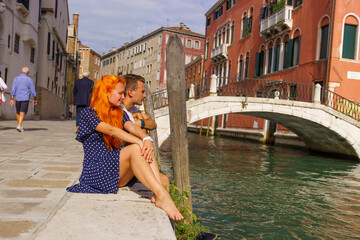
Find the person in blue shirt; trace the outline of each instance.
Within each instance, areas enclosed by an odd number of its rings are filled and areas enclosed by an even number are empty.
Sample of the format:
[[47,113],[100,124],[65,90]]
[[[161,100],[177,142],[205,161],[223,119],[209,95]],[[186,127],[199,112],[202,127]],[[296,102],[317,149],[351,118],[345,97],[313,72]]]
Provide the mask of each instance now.
[[30,97],[30,93],[34,98],[34,105],[37,105],[36,94],[34,83],[32,79],[28,76],[29,72],[29,68],[27,67],[23,67],[22,70],[21,74],[19,76],[15,77],[12,85],[10,105],[12,108],[14,105],[14,99],[15,97],[16,105],[16,116],[18,124],[17,128],[16,128],[19,132],[23,132],[24,130],[23,126],[22,125],[25,115],[26,114],[27,114],[29,103]]

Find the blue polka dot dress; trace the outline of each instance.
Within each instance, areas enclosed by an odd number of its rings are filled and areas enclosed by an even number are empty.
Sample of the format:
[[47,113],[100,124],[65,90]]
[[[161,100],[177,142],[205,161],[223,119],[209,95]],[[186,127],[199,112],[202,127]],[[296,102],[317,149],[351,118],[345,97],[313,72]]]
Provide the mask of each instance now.
[[[106,145],[102,137],[102,133],[95,130],[98,124],[102,122],[96,115],[94,108],[86,108],[81,111],[80,118],[79,128],[76,139],[83,144],[84,153],[83,168],[79,181],[80,183],[67,188],[67,191],[79,193],[102,193],[100,194],[116,193],[118,189],[119,173],[119,155],[121,150],[124,146],[112,151],[107,149]],[[129,120],[128,116],[124,113],[123,121],[123,125]]]

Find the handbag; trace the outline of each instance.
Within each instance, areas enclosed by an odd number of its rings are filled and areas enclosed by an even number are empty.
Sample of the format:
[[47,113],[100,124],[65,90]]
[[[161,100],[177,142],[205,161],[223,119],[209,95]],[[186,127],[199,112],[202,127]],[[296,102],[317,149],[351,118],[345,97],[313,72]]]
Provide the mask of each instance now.
[[6,102],[6,100],[4,92],[1,92],[1,98],[2,102]]

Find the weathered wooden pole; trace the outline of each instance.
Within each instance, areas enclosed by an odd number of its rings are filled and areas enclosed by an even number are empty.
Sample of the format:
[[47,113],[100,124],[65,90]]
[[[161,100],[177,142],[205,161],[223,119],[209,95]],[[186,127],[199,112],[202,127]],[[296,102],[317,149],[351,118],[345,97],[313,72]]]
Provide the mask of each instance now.
[[[169,101],[169,108],[170,128],[172,147],[173,168],[175,184],[179,189],[181,194],[184,189],[190,192],[189,158],[188,155],[187,120],[185,86],[184,61],[184,51],[181,39],[178,35],[173,34],[169,37],[166,50],[167,86]],[[191,202],[191,194],[189,194],[188,206],[192,209]]]
[[[154,106],[154,104],[152,100],[150,90],[147,84],[145,84],[145,92],[147,97],[144,100],[144,107],[146,114],[150,117],[155,121]],[[159,163],[160,161],[159,148],[157,130],[155,129],[149,131],[149,135],[153,138],[154,142],[155,156]]]

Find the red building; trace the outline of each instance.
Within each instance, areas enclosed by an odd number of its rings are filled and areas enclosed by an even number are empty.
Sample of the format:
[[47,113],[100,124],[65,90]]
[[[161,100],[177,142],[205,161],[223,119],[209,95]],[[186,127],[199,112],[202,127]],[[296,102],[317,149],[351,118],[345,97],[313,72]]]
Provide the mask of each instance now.
[[[359,43],[360,33],[359,29],[360,17],[360,1],[336,0],[320,0],[314,1],[304,0],[236,0],[220,0],[205,13],[206,21],[204,76],[209,77],[212,73],[219,77],[219,88],[224,84],[246,78],[285,80],[289,82],[312,84],[318,83],[332,91],[352,101],[360,102],[360,55]],[[253,128],[254,126],[263,127],[264,120],[253,117],[235,114],[229,114],[222,118],[222,126]]]

